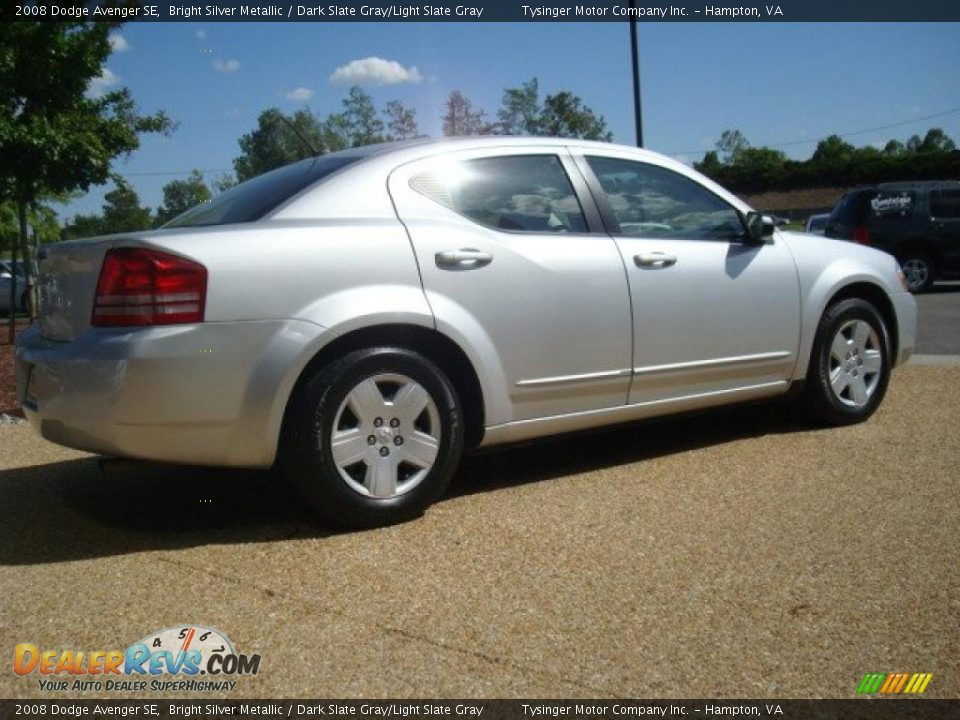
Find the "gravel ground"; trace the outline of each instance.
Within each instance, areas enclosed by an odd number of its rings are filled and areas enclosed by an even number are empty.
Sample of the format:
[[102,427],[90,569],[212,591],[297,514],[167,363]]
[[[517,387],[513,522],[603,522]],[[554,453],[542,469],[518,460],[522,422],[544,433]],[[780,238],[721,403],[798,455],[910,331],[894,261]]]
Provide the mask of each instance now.
[[[809,428],[780,405],[745,407],[478,456],[465,462],[452,494],[415,523],[365,533],[336,533],[311,522],[283,483],[266,473],[125,470],[101,477],[92,457],[46,444],[24,426],[0,427],[0,588],[0,649],[28,640],[47,648],[120,649],[158,628],[187,623],[207,624],[226,632],[240,651],[264,656],[260,675],[242,679],[236,696],[421,697],[851,697],[865,672],[933,672],[929,697],[960,697],[960,497],[959,493],[960,367],[918,366],[897,370],[882,410],[865,425],[827,430]],[[8,668],[0,674],[0,697],[42,696],[35,678],[17,678]]]

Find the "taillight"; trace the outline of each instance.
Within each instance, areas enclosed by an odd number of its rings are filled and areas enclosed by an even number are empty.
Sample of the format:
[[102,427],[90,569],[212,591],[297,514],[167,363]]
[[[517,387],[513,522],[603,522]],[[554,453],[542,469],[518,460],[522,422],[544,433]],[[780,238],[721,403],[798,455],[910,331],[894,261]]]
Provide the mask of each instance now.
[[204,318],[207,272],[204,266],[181,257],[145,248],[120,248],[109,250],[104,259],[97,286],[91,322],[95,326],[144,326],[202,322]]
[[853,241],[861,244],[868,245],[870,244],[870,232],[868,228],[864,226],[858,226],[853,229],[852,237]]

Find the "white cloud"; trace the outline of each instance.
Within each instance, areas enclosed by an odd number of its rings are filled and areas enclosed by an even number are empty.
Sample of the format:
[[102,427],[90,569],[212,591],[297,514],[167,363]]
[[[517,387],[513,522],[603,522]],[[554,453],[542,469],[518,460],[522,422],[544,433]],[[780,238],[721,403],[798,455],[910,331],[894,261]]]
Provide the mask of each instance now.
[[304,102],[309,100],[315,95],[314,91],[303,87],[299,87],[284,93],[285,99],[296,102]]
[[129,51],[131,47],[124,37],[119,33],[114,33],[108,36],[108,41],[111,47],[114,52],[124,52]]
[[107,92],[109,88],[119,83],[121,78],[107,68],[103,68],[102,73],[97,77],[90,80],[87,91],[88,96],[94,98],[98,98],[103,96]]
[[422,77],[418,69],[414,66],[406,68],[396,61],[383,59],[378,57],[368,57],[363,59],[354,60],[336,69],[328,79],[332,82],[338,82],[365,85],[386,85],[402,83],[421,83]]
[[216,71],[222,73],[231,73],[235,72],[239,69],[240,65],[239,61],[235,59],[221,60],[218,59],[213,62],[213,66]]
[[198,39],[203,40],[207,39],[207,35],[206,30],[202,29],[198,29],[195,33],[195,37]]

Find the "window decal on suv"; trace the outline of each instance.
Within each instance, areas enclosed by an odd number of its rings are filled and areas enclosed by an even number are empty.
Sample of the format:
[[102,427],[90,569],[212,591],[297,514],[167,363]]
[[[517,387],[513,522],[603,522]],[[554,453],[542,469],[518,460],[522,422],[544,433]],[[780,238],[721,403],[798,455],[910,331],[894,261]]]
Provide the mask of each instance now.
[[886,217],[894,215],[903,217],[913,213],[915,202],[915,193],[905,192],[894,193],[886,192],[880,192],[870,200],[871,209],[875,217]]

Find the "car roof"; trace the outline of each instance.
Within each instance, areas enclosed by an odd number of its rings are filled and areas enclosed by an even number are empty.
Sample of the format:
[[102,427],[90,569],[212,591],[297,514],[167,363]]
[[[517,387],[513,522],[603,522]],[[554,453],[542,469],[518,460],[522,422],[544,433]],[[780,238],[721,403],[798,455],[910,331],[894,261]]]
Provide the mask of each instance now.
[[960,181],[945,180],[939,181],[907,181],[889,182],[878,184],[876,187],[880,189],[893,190],[897,190],[924,189],[928,190],[941,189],[955,189],[960,188]]

